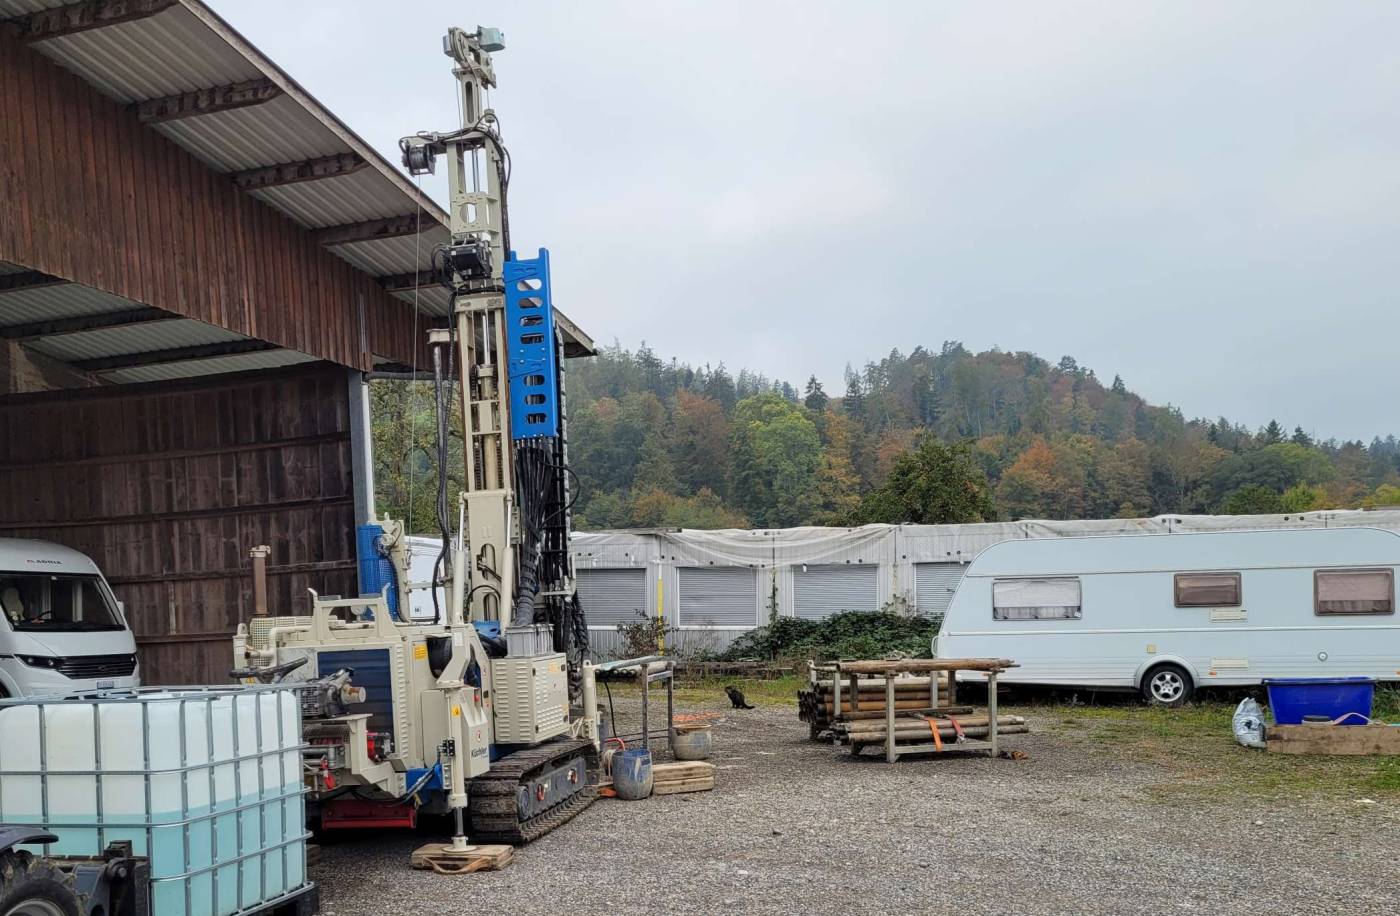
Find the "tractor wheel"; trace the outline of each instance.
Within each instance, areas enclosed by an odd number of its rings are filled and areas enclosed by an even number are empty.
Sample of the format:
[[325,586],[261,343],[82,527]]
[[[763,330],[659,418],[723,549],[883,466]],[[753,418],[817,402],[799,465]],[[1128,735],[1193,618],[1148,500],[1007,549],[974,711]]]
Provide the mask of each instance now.
[[7,851],[0,854],[0,916],[80,916],[79,901],[71,876],[56,868],[49,862],[23,851]]

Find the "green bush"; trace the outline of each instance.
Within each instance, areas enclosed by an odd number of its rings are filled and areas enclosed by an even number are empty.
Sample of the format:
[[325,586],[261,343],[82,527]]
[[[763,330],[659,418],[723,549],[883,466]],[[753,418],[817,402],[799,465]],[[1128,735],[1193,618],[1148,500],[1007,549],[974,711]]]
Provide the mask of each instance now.
[[895,654],[911,657],[930,657],[931,639],[938,631],[940,619],[905,616],[884,612],[844,612],[819,621],[782,617],[769,624],[746,633],[732,644],[722,657],[727,660],[754,659],[876,659]]

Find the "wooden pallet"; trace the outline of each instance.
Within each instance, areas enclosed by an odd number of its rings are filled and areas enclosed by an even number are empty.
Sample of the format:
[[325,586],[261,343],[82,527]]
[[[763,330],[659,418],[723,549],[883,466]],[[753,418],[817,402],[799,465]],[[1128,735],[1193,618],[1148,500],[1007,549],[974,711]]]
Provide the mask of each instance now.
[[411,864],[414,869],[432,870],[440,874],[464,874],[478,871],[501,870],[510,863],[513,855],[513,847],[506,845],[474,845],[463,851],[453,850],[450,843],[435,843],[421,846],[411,854]]
[[1303,725],[1268,726],[1265,734],[1267,751],[1289,754],[1346,755],[1400,755],[1400,727],[1380,724],[1364,725]]
[[713,790],[715,783],[715,765],[700,761],[653,764],[653,795],[677,794]]

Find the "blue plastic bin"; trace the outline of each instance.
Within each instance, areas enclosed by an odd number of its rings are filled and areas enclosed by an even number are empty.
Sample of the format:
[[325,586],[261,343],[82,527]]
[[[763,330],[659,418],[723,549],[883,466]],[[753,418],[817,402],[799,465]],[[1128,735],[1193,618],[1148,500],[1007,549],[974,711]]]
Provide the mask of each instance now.
[[1302,725],[1304,715],[1320,715],[1332,720],[1348,716],[1340,725],[1365,725],[1372,712],[1374,680],[1367,677],[1344,677],[1340,678],[1290,678],[1264,679],[1269,703],[1276,725]]

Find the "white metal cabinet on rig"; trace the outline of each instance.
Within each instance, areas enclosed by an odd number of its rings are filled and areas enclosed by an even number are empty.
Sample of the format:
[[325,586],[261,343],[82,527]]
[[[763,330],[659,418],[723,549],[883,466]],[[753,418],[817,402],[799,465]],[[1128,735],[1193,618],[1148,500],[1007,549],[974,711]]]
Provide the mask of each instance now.
[[[466,851],[466,841],[529,842],[572,816],[594,800],[588,771],[597,761],[598,723],[593,668],[584,658],[588,631],[576,598],[569,551],[571,494],[564,433],[562,343],[551,302],[548,253],[521,260],[511,252],[507,208],[510,162],[495,113],[483,106],[486,89],[496,84],[490,53],[504,48],[501,33],[485,27],[469,33],[453,28],[443,42],[453,61],[463,119],[458,131],[414,134],[401,140],[404,165],[415,175],[433,171],[439,156],[448,164],[452,242],[433,253],[434,273],[452,293],[452,319],[429,335],[435,385],[440,476],[436,512],[445,545],[432,583],[410,582],[403,525],[389,520],[359,532],[361,585],[372,597],[311,597],[309,615],[256,617],[239,627],[234,646],[237,679],[302,681],[310,803],[323,828],[411,826],[419,811],[456,815],[455,849]],[[446,478],[447,441],[453,407],[460,410],[465,441],[465,490],[451,501]],[[431,622],[411,620],[409,591],[437,586],[445,597]]]

